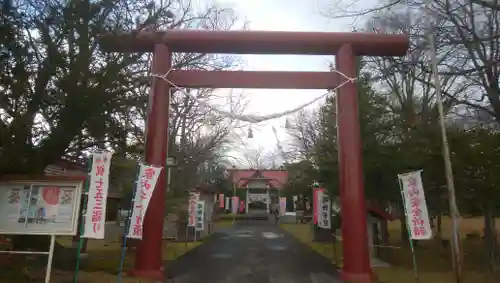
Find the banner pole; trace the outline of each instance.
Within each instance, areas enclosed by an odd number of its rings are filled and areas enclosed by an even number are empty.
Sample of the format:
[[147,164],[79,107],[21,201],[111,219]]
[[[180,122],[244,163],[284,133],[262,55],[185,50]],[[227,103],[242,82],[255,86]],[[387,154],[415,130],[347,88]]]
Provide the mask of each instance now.
[[418,283],[419,281],[418,268],[417,266],[416,255],[411,234],[410,225],[408,221],[408,213],[406,209],[406,201],[404,195],[403,189],[403,185],[401,180],[398,176],[398,182],[399,184],[402,201],[405,214],[406,227],[408,235],[409,245],[411,250],[412,256],[412,260],[414,272],[415,282]]
[[131,219],[133,208],[135,204],[135,197],[137,192],[138,180],[141,169],[140,165],[136,174],[135,180],[134,183],[130,209],[128,212],[127,218],[125,222],[124,228],[123,240],[121,254],[119,266],[118,277],[118,283],[121,283],[122,279],[122,274],[127,245],[128,232],[131,224]]
[[77,248],[77,255],[75,267],[75,270],[73,278],[73,283],[77,282],[79,267],[80,261],[81,251],[83,244],[83,237],[82,237],[85,226],[84,225],[85,221],[85,217],[87,208],[86,207],[88,202],[89,194],[90,180],[93,162],[93,153],[90,159],[89,157],[89,159],[88,172],[86,181],[85,182],[84,192],[83,207],[82,212],[80,216],[80,223],[79,240]]

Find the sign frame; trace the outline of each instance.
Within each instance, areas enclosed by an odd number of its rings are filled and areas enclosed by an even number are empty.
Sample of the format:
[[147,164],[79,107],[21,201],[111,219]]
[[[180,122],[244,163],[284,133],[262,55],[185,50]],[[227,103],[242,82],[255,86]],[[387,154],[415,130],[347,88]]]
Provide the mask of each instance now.
[[47,177],[36,179],[30,179],[0,180],[0,191],[8,190],[14,186],[30,186],[30,194],[32,189],[34,186],[49,187],[70,187],[75,192],[73,198],[72,204],[71,229],[65,229],[51,230],[47,229],[27,229],[25,224],[23,229],[17,229],[14,227],[7,227],[1,224],[0,229],[0,235],[50,235],[71,236],[75,236],[77,233],[81,218],[81,203],[85,179],[85,177],[58,177]]

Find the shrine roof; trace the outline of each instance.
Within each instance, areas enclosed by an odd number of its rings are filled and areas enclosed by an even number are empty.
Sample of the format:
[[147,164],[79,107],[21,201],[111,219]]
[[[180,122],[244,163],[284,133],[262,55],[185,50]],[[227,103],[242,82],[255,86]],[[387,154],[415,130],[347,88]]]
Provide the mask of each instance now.
[[228,171],[232,172],[233,180],[237,187],[245,187],[249,181],[256,180],[264,180],[273,188],[279,189],[283,189],[288,180],[288,172],[283,170],[269,170],[247,169],[231,169]]
[[379,56],[404,56],[409,48],[409,36],[402,34],[390,34],[354,32],[299,32],[277,31],[213,31],[205,30],[173,29],[175,30],[151,31],[140,31],[102,34],[99,38],[99,44],[104,51],[113,52],[153,52],[155,44],[167,44],[172,52],[211,53],[240,54],[264,54],[333,55],[337,53],[341,46],[348,44],[352,46],[356,55]]

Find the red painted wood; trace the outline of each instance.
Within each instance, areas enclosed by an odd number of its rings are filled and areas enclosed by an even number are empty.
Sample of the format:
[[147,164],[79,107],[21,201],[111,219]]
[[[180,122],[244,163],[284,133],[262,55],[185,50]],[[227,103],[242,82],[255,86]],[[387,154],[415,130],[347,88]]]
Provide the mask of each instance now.
[[[156,186],[147,209],[143,226],[143,238],[138,245],[134,269],[130,271],[131,274],[140,277],[155,280],[163,280],[164,278],[162,255],[162,244],[163,228],[165,208],[165,198],[166,170],[162,170],[157,182]],[[154,79],[151,87],[150,102],[147,121],[146,153],[145,162],[151,165],[161,166],[165,168],[167,155],[169,107],[170,100],[169,91],[169,84],[160,79]],[[157,45],[155,49],[152,70],[155,73],[165,73],[171,68],[171,54],[169,49],[164,45]]]
[[178,70],[176,71],[171,71],[168,78],[176,85],[181,87],[200,88],[256,88],[279,89],[334,89],[342,82],[346,79],[339,74],[332,72],[282,72],[260,71],[204,71]]
[[[350,282],[369,283],[373,282],[374,274],[371,268],[367,232],[366,206],[364,192],[364,185],[359,116],[358,109],[358,96],[356,83],[348,83],[339,89],[336,99],[337,106],[338,148],[340,179],[340,193],[342,213],[343,265],[342,275],[343,279]],[[340,49],[336,59],[336,68],[348,77],[356,77],[356,59],[355,54],[349,45],[345,45]]]
[[113,52],[152,52],[156,43],[167,44],[172,52],[211,53],[242,54],[293,54],[316,55],[335,55],[343,44],[348,44],[352,46],[356,55],[381,56],[401,56],[405,54],[409,45],[409,36],[402,34],[388,34],[353,32],[344,33],[322,32],[295,32],[273,31],[215,31],[193,30],[170,30],[154,32],[111,33],[100,36],[100,45],[103,50]]

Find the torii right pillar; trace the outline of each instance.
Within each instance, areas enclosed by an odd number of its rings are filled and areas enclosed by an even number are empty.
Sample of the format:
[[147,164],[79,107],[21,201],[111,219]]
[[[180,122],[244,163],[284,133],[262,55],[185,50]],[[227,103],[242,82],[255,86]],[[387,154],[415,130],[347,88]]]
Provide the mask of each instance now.
[[[374,276],[371,265],[369,254],[366,212],[362,158],[362,146],[360,134],[360,123],[358,105],[358,96],[356,82],[352,81],[337,89],[336,107],[339,170],[340,192],[343,217],[341,230],[344,256],[343,260],[342,279],[351,282],[369,283],[373,282]],[[341,46],[336,56],[336,70],[350,78],[358,77],[356,55],[351,45],[346,44]]]

